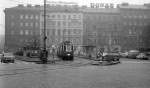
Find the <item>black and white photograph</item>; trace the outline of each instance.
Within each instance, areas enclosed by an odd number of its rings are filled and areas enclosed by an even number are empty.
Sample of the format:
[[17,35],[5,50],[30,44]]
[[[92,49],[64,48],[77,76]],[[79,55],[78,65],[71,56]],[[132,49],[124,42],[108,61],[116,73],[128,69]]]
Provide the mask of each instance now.
[[0,3],[0,88],[150,88],[150,0],[1,0]]

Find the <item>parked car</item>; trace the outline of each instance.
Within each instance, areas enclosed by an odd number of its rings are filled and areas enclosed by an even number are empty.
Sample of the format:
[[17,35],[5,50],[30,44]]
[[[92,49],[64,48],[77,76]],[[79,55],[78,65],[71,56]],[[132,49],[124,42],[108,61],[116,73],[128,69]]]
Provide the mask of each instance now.
[[128,52],[122,52],[124,53],[120,53],[121,57],[125,58],[128,57]]
[[103,56],[102,61],[119,61],[120,57],[121,57],[119,53],[103,53]]
[[13,53],[3,53],[2,55],[1,62],[4,63],[10,63],[8,62],[14,63],[15,59],[15,55],[14,57]]
[[137,59],[141,59],[148,60],[150,58],[144,53],[139,53],[136,57]]
[[136,56],[141,52],[137,50],[130,50],[128,53],[127,59],[128,58],[136,59]]

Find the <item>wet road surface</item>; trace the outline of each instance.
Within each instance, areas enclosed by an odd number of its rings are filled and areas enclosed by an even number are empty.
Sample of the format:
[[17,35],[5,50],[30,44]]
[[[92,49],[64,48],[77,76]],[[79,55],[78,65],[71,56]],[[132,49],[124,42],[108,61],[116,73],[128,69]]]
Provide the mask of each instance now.
[[[150,61],[140,60],[122,59],[120,64],[105,66],[85,65],[76,65],[76,63],[80,64],[85,63],[85,60],[79,60],[71,63],[71,64],[68,62],[64,62],[68,64],[67,65],[61,64],[57,65],[53,65],[45,64],[47,65],[23,62],[22,63],[23,64],[0,64],[0,88],[149,88],[150,86]],[[21,63],[21,62],[17,62],[20,63]]]

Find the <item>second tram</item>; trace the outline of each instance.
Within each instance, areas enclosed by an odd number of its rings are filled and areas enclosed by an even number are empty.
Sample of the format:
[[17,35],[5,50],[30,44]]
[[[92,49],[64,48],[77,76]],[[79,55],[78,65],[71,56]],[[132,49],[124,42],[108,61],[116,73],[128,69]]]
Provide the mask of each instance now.
[[74,53],[73,49],[73,45],[72,42],[68,41],[65,41],[63,42],[58,45],[57,52],[57,56],[61,58],[63,60],[74,60],[74,54],[72,53]]

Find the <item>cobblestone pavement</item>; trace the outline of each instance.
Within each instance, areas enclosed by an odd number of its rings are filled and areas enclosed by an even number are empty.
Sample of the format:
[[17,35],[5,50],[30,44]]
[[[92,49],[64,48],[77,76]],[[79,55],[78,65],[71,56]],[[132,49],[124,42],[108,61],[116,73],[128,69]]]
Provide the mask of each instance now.
[[16,64],[0,64],[0,88],[149,88],[150,86],[149,81],[150,83],[150,65],[149,61],[142,60],[142,61],[137,60],[125,59],[121,59],[121,63],[119,64],[107,66],[84,65],[77,65],[75,64],[80,64],[82,62],[85,64],[90,62],[87,60],[77,58],[79,59],[73,62],[61,62],[60,61],[58,65],[42,64],[33,64],[28,63]]

